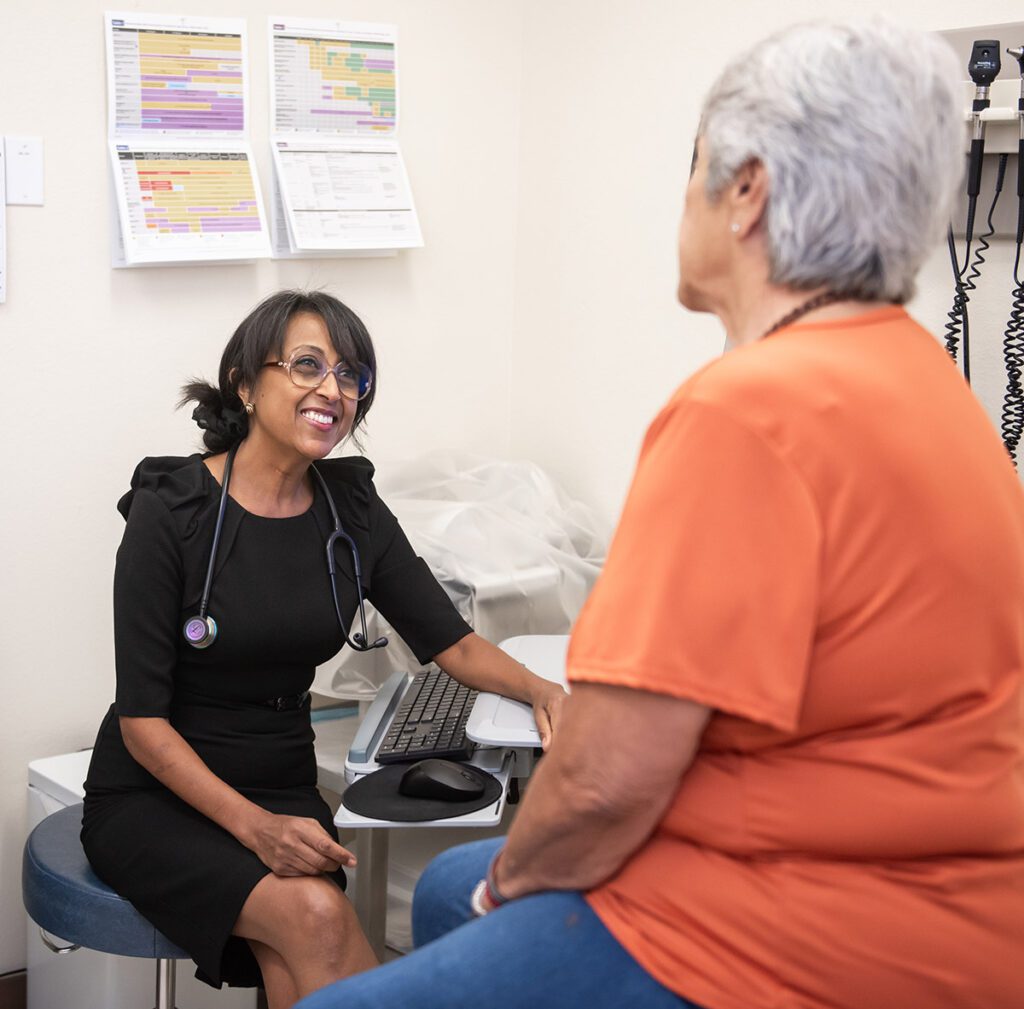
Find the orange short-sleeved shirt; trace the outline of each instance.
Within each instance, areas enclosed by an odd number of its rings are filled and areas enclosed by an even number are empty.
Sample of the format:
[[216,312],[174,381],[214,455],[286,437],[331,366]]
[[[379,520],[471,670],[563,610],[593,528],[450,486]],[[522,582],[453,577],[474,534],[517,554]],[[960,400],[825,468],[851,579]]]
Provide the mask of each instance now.
[[588,895],[593,908],[621,943],[662,984],[709,1009],[1016,1009],[1024,1005],[1024,493],[993,427],[936,341],[897,307],[839,321],[793,326],[724,356],[685,382],[651,426],[607,564],[574,631],[569,654],[569,679],[629,686],[702,702],[715,710],[695,759],[657,830],[615,877]]

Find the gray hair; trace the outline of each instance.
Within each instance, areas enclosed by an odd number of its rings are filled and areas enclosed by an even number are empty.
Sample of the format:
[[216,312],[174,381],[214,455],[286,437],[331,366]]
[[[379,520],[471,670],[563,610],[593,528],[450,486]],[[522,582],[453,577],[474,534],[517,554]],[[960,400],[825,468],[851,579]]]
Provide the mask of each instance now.
[[769,191],[765,222],[771,282],[796,289],[826,288],[858,299],[903,302],[910,298],[918,269],[946,226],[965,165],[961,73],[951,48],[937,36],[882,21],[804,24],[781,31],[730,63],[705,100],[700,129],[708,162],[707,196],[714,201],[746,163],[761,161],[769,178]]

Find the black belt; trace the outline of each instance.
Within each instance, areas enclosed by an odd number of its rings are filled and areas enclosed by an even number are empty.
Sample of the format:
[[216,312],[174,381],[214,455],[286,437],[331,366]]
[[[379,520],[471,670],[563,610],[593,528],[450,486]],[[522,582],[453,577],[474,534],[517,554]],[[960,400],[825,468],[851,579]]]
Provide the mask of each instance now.
[[302,693],[290,696],[272,698],[259,702],[260,704],[271,708],[277,711],[295,710],[303,707],[310,696],[309,691],[303,691]]

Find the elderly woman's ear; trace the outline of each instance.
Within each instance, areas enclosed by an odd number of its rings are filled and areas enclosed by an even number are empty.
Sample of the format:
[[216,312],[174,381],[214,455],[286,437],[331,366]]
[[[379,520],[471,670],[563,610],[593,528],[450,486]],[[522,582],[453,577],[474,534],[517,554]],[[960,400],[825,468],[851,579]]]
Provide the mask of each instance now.
[[762,162],[755,159],[744,164],[738,171],[736,176],[724,195],[729,202],[729,212],[730,228],[736,239],[745,239],[757,228],[763,216],[767,202],[769,189],[767,173]]

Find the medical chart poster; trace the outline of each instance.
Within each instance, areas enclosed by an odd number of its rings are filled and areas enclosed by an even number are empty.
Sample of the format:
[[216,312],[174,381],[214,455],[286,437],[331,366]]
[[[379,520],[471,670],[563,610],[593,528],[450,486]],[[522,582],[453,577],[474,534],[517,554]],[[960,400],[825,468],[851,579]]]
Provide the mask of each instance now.
[[254,169],[252,151],[247,143],[222,144],[213,149],[179,139],[170,144],[110,143],[110,155],[125,257],[128,265],[158,262],[197,262],[215,260],[239,260],[270,257],[270,244],[265,212]]
[[249,78],[246,21],[242,19],[208,18],[107,11],[105,18],[108,82],[108,133],[111,138],[133,136],[223,137],[241,139],[248,135]]
[[398,125],[397,25],[270,17],[269,24],[271,83],[271,108],[270,129],[272,134],[338,135],[394,138]]

